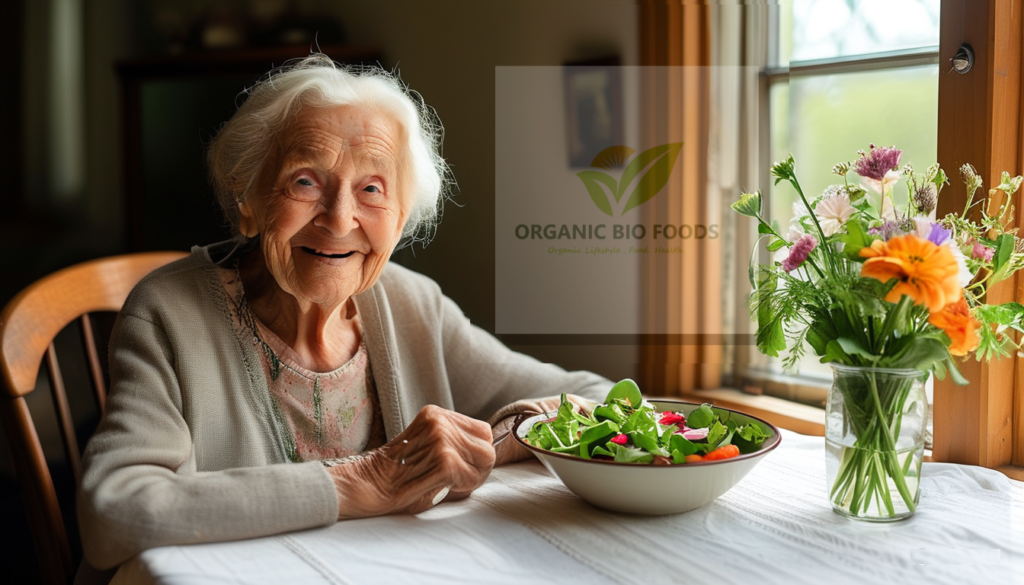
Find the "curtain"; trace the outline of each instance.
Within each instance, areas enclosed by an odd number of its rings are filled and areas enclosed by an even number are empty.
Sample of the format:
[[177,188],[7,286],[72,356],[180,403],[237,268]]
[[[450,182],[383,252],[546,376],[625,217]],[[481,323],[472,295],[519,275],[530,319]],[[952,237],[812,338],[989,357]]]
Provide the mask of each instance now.
[[671,5],[641,4],[641,60],[647,67],[643,84],[644,138],[648,144],[683,142],[675,173],[663,193],[646,206],[646,223],[716,227],[717,238],[675,240],[672,246],[681,243],[682,254],[649,255],[644,269],[646,332],[640,353],[640,378],[652,394],[684,395],[689,391],[739,383],[736,377],[751,358],[751,327],[746,311],[748,261],[757,230],[747,218],[738,217],[728,207],[742,192],[762,184],[759,168],[766,168],[759,128],[766,89],[757,75],[766,58],[767,7]]

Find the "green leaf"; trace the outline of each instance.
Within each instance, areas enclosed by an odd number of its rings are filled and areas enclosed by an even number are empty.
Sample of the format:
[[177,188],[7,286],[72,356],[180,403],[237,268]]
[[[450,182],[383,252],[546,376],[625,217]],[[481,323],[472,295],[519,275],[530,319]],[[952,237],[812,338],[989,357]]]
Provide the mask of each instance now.
[[778,250],[787,245],[787,243],[785,240],[778,238],[774,238],[774,240],[769,243],[767,247],[767,251],[774,252]]
[[691,412],[686,417],[686,424],[692,429],[705,428],[710,427],[715,420],[715,415],[710,405],[706,403]]
[[925,370],[931,371],[935,362],[947,359],[949,355],[947,345],[935,338],[919,335],[904,346],[902,350],[891,356],[885,356],[878,361],[878,367],[891,368],[901,368]]
[[642,402],[642,395],[638,386],[633,380],[627,378],[620,381],[611,388],[605,399],[605,403],[610,403],[614,400],[621,399],[626,399],[633,408],[639,407]]
[[780,352],[785,349],[786,345],[783,324],[780,317],[776,317],[765,323],[759,323],[756,335],[756,341],[758,350],[766,355],[773,357],[778,357]]
[[595,408],[593,412],[593,415],[596,420],[603,421],[610,421],[619,424],[623,423],[627,418],[618,405],[602,405]]
[[875,238],[869,235],[864,229],[862,225],[859,221],[853,220],[846,223],[846,233],[838,235],[838,240],[844,243],[842,254],[851,260],[862,263],[865,259],[860,257],[860,250],[866,247],[869,247]]
[[[769,235],[773,235],[773,229],[768,225],[764,223],[758,223],[757,230],[759,234]],[[735,207],[739,202],[733,204]]]
[[680,434],[673,434],[670,439],[669,446],[670,451],[680,453],[684,456],[696,453],[699,449],[696,444],[686,439]]
[[597,447],[606,443],[620,432],[618,425],[611,421],[603,421],[584,430],[580,437],[578,445],[578,452],[581,457],[586,458],[590,458]]
[[635,463],[650,463],[653,459],[653,455],[637,448],[626,447],[621,445],[612,444],[616,446],[614,459],[616,462]]
[[[762,207],[762,199],[760,191],[742,194],[739,200],[731,204],[732,209],[741,215],[756,218],[760,216]],[[759,233],[771,233],[767,226],[759,223],[758,230]]]
[[560,404],[557,411],[556,422],[563,424],[567,424],[574,419],[573,414],[573,404],[568,400],[566,392],[560,395]]
[[653,453],[660,448],[659,442],[657,436],[653,438],[640,431],[635,431],[629,434],[629,436],[635,446]]
[[614,179],[608,175],[599,171],[591,171],[587,170],[576,174],[583,182],[592,200],[602,212],[609,216],[613,216],[612,207],[601,184],[608,186],[613,196],[617,191],[617,185]]
[[736,445],[742,454],[758,451],[762,443],[768,438],[768,433],[757,424],[752,422],[745,425],[739,426],[736,430],[732,440],[732,444]]
[[855,365],[850,357],[838,342],[838,340],[832,340],[827,343],[824,354],[819,361],[822,363],[836,363],[850,365]]
[[866,196],[867,192],[866,190],[858,186],[854,185],[850,185],[845,188],[845,190],[849,197],[851,204],[855,204],[860,201]]
[[707,445],[705,449],[708,452],[724,444],[726,444],[732,433],[727,426],[716,420],[711,426],[707,438]]
[[912,313],[914,308],[913,299],[905,294],[887,313],[885,319],[876,336],[876,347],[882,347],[892,339],[893,332],[898,332],[902,335],[908,334],[913,328],[913,324]]
[[655,147],[639,154],[627,167],[624,171],[619,184],[617,200],[621,197],[625,189],[636,175],[652,161],[651,166],[637,182],[623,210],[623,214],[653,198],[667,183],[683,144],[679,142]]
[[872,364],[878,360],[878,356],[874,355],[857,340],[846,337],[840,337],[835,340],[847,355],[857,355],[863,358]]
[[1011,234],[1002,234],[996,241],[996,248],[993,259],[993,271],[998,272],[1001,267],[1006,264],[1014,250],[1014,236]]
[[590,443],[597,442],[604,438],[616,435],[619,431],[619,426],[613,422],[607,420],[584,430],[580,438],[580,443]]
[[812,346],[817,356],[823,356],[826,351],[827,344],[838,336],[838,333],[828,314],[824,312],[812,312],[813,318],[807,332],[806,339],[807,343]]
[[956,385],[965,386],[970,384],[969,380],[966,379],[960,371],[954,360],[948,356],[944,363],[949,372],[950,376]]

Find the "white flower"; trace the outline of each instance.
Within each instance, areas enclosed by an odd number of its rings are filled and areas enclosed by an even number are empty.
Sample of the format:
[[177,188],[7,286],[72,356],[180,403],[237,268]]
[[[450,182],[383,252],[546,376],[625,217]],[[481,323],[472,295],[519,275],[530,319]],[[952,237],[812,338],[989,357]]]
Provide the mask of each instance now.
[[790,222],[789,232],[787,234],[786,239],[791,243],[795,242],[801,238],[805,234],[799,221],[794,220]]
[[933,223],[929,218],[922,216],[918,216],[913,218],[915,225],[915,229],[911,233],[923,239],[928,239],[931,233]]
[[890,192],[892,187],[897,183],[901,175],[898,171],[888,170],[881,181],[866,177],[864,179],[870,189],[876,193],[884,194]]
[[822,200],[816,207],[814,211],[822,230],[823,234],[827,237],[839,232],[842,226],[856,210],[850,203],[849,197],[846,193],[841,193]]
[[881,219],[889,221],[896,221],[896,214],[894,205],[890,196],[886,195],[883,195],[882,204]]
[[974,276],[971,272],[967,265],[965,256],[953,238],[949,238],[943,245],[947,245],[956,261],[958,268],[958,279],[961,287],[965,287],[969,285]]

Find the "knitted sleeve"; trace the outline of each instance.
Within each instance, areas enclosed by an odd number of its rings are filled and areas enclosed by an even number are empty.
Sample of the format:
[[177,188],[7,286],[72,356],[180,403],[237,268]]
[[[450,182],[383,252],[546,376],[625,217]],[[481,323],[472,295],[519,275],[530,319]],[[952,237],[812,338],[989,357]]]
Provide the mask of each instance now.
[[151,547],[243,539],[330,524],[337,519],[337,498],[333,483],[321,463],[281,464],[210,471],[195,471],[194,453],[204,446],[195,444],[181,410],[190,397],[182,395],[176,367],[176,352],[162,328],[149,320],[121,312],[109,352],[112,386],[103,420],[84,453],[83,472],[78,497],[78,512],[85,555],[90,564],[99,569],[110,568]]

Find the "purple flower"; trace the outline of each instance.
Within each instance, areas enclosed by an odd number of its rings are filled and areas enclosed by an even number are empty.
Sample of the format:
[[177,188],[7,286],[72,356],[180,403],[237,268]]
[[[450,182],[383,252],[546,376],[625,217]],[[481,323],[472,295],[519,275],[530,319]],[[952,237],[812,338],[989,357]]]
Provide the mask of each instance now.
[[881,237],[885,242],[897,236],[904,235],[908,232],[908,226],[905,220],[901,221],[895,220],[887,220],[877,227],[869,228],[868,234]]
[[812,235],[803,235],[790,249],[788,257],[782,263],[783,269],[788,273],[802,265],[806,260],[811,251],[817,246],[818,242]]
[[973,244],[972,254],[972,258],[990,262],[994,255],[994,249],[977,242]]
[[948,240],[949,240],[952,234],[951,230],[946,229],[939,223],[932,224],[930,232],[927,239],[937,245],[942,245]]
[[860,158],[855,161],[855,171],[863,177],[882,182],[885,177],[887,172],[896,170],[899,166],[899,162],[903,151],[899,150],[894,147],[878,147],[876,148],[874,144],[870,144],[870,152],[866,153],[860,151]]

